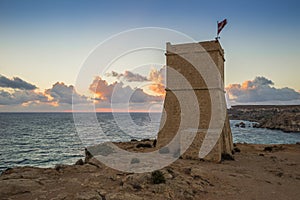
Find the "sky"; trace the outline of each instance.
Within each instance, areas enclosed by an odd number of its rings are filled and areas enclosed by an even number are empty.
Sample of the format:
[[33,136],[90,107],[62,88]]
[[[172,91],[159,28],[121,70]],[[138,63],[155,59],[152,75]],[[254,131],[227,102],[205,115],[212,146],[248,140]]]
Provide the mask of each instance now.
[[[78,75],[82,69],[82,65],[93,49],[102,42],[121,32],[132,29],[146,27],[159,27],[175,30],[185,34],[197,41],[211,40],[215,38],[216,32],[216,22],[226,18],[228,23],[222,32],[220,41],[225,51],[225,84],[228,102],[232,104],[300,104],[300,83],[299,79],[300,69],[298,60],[300,40],[297,38],[300,34],[300,2],[291,0],[283,1],[272,0],[256,1],[222,0],[210,1],[137,1],[53,0],[49,1],[27,0],[22,1],[12,0],[0,0],[0,112],[21,111],[72,111],[72,93],[76,92],[73,101],[76,105],[95,104],[99,111],[109,110],[109,102],[115,90],[124,95],[116,98],[121,110],[123,105],[121,99],[128,94],[133,94],[130,110],[148,110],[162,103],[164,94],[160,92],[164,83],[160,66],[151,66],[144,70],[132,72],[128,65],[123,64],[123,68],[115,71],[120,76],[113,76],[111,70],[107,76],[96,74],[89,87],[90,97],[87,92],[83,93],[75,87]],[[102,84],[102,88],[96,86]]]

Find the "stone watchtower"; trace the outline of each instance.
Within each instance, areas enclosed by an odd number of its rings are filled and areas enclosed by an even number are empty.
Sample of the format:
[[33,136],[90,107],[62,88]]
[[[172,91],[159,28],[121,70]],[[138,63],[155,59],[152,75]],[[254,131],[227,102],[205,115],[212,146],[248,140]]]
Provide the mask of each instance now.
[[[214,92],[219,94],[219,100],[225,101],[224,88],[224,52],[218,40],[213,41],[208,41],[197,43],[193,43],[172,45],[167,42],[166,62],[167,60],[167,80],[166,95],[164,103],[164,111],[162,117],[160,133],[158,133],[157,146],[161,147],[169,144],[179,130],[181,128],[184,136],[189,134],[189,122],[187,122],[181,127],[181,122],[188,117],[190,121],[197,120],[197,131],[191,144],[182,156],[183,158],[192,159],[199,159],[199,150],[206,136],[209,125],[212,118],[212,100],[210,95],[210,91]],[[217,162],[221,161],[222,154],[232,154],[233,144],[231,131],[227,114],[227,110],[225,110],[225,120],[223,128],[220,135],[209,153],[204,159]],[[210,55],[210,62],[215,64],[219,70],[222,84],[222,86],[211,88],[208,87],[204,77],[193,67],[195,66],[185,58],[191,58],[198,63],[203,63],[204,68],[206,67],[207,59]],[[186,80],[190,84],[190,88],[180,82],[178,75],[174,75],[174,71],[180,73]],[[188,100],[193,96],[198,100],[196,105],[197,109],[193,110],[193,105],[189,107],[187,104],[194,104]],[[183,113],[182,108],[186,106],[189,110],[188,113]],[[192,117],[197,113],[200,117]],[[207,77],[210,79],[214,79],[216,77]],[[227,108],[225,103],[225,107],[223,110]],[[202,48],[196,48],[200,46]]]

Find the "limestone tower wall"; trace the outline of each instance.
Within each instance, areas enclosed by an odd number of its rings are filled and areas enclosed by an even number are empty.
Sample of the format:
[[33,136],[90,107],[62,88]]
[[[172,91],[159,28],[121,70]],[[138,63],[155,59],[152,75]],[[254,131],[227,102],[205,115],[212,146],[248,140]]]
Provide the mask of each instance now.
[[[182,156],[183,158],[194,159],[199,159],[199,151],[207,132],[211,120],[215,120],[212,117],[212,103],[210,94],[214,93],[218,94],[220,99],[225,101],[224,88],[224,51],[219,42],[215,41],[207,41],[198,43],[180,44],[173,45],[167,42],[166,63],[167,61],[167,76],[166,95],[164,103],[164,112],[162,116],[161,126],[157,141],[158,147],[162,147],[168,144],[180,130],[183,133],[182,138],[189,137],[189,127],[198,124],[196,134],[191,144]],[[226,114],[224,126],[219,138],[210,152],[204,159],[219,162],[222,154],[232,154],[233,144],[231,131],[228,118]],[[190,58],[195,62],[204,66],[213,62],[217,67],[220,73],[221,81],[222,85],[214,84],[214,80],[218,77],[203,77],[204,73],[200,73],[195,69],[194,64],[190,62],[185,58]],[[212,87],[207,87],[207,80],[209,80]],[[184,84],[183,76],[190,85]],[[179,140],[179,146],[183,142]],[[191,100],[196,97],[197,101]],[[178,74],[182,75],[181,79]],[[199,105],[192,105],[196,103]],[[197,122],[192,120],[198,120]]]

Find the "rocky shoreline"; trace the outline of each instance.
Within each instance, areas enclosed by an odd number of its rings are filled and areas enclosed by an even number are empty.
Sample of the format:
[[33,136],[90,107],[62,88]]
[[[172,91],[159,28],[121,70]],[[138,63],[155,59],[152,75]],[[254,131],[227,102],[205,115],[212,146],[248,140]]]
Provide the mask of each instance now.
[[254,122],[258,122],[252,127],[257,128],[266,128],[276,130],[281,130],[285,132],[300,132],[300,105],[286,106],[288,105],[280,105],[276,106],[272,105],[240,105],[238,106],[232,106],[228,111],[229,119],[234,120],[245,120]]
[[[297,199],[300,195],[300,174],[299,170],[300,162],[300,144],[288,145],[269,145],[235,144],[235,150],[234,159],[226,160],[226,158],[220,163],[215,163],[198,160],[179,159],[172,164],[154,173],[127,173],[118,171],[110,168],[104,165],[87,153],[85,159],[77,161],[75,165],[58,165],[54,168],[20,167],[6,170],[0,177],[0,199],[80,199],[90,200],[94,199],[107,200],[124,200],[128,199],[132,200],[149,199],[231,199]],[[151,147],[154,141],[134,141],[125,143],[117,143],[118,146],[129,151],[138,152],[146,152],[155,150],[155,147]]]

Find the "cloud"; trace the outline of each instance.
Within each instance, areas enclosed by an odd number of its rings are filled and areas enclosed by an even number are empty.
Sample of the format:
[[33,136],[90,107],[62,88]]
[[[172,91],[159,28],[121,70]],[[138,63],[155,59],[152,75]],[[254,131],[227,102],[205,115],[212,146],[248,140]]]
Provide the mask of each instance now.
[[256,103],[261,102],[265,104],[267,102],[287,102],[289,101],[294,103],[298,101],[300,103],[300,93],[292,89],[287,87],[283,88],[279,88],[271,87],[275,84],[272,81],[264,77],[257,77],[253,80],[246,81],[241,84],[230,84],[226,89],[229,101],[230,101],[234,104],[241,103]]
[[2,75],[0,75],[0,87],[5,88],[19,89],[24,90],[33,90],[37,88],[36,86],[25,81],[17,77],[12,77],[14,78],[10,79]]
[[49,102],[48,97],[43,94],[42,92],[36,91],[37,87],[36,86],[25,81],[20,78],[16,77],[14,77],[10,79],[4,76],[0,75],[0,87],[5,89],[0,89],[0,105],[25,105],[25,106],[32,103],[42,103]]
[[45,92],[41,92],[36,90],[24,90],[16,89],[5,91],[7,90],[0,90],[0,105],[5,106],[14,106],[13,109],[14,111],[18,111],[18,107],[21,112],[26,107],[26,111],[34,111],[29,109],[31,108],[46,109],[47,111],[51,110],[55,108],[56,111],[62,110],[66,110],[66,109],[70,110],[72,103],[77,104],[86,104],[91,102],[86,96],[78,94],[72,85],[68,86],[63,83],[56,82],[50,89],[45,90]]
[[3,91],[5,90],[0,90],[0,105],[13,105],[24,104],[32,102],[48,102],[48,98],[42,93],[33,91],[34,90],[19,90],[11,92]]
[[111,77],[115,77],[119,80],[130,82],[149,82],[148,90],[152,91],[153,95],[158,96],[164,96],[165,94],[165,67],[163,67],[159,70],[155,69],[156,68],[151,69],[151,70],[148,77],[135,73],[128,71],[123,72],[125,73],[120,73],[113,71],[110,73],[106,73],[106,76]]
[[120,82],[115,82],[111,84],[108,84],[107,81],[102,79],[101,77],[97,76],[93,81],[91,84],[89,88],[92,93],[95,94],[95,100],[99,101],[100,102],[121,103],[129,103],[127,102],[134,103],[155,102],[162,101],[162,98],[157,96],[150,95],[144,92],[143,89],[138,88],[134,89],[133,89],[129,86],[125,86],[124,83]]
[[147,77],[141,75],[137,73],[129,72],[131,71],[126,71],[123,73],[118,73],[114,71],[110,72],[112,73],[108,73],[105,75],[115,77],[118,79],[122,79],[123,81],[132,82],[143,82],[148,81]]
[[102,79],[101,77],[97,76],[93,81],[90,86],[89,89],[92,93],[96,95],[96,99],[98,100],[105,101],[110,101],[111,95],[115,86],[118,83],[116,82],[112,83],[114,84],[108,84],[107,81],[103,80]]
[[[0,89],[0,107],[1,111],[45,111],[49,112],[54,111],[71,111],[72,109],[71,104],[77,104],[77,110],[88,110],[93,100],[96,108],[107,108],[107,110],[111,109],[113,104],[113,109],[118,108],[119,111],[128,109],[137,111],[142,110],[147,111],[153,104],[161,104],[163,101],[163,96],[160,95],[150,94],[148,89],[134,88],[120,81],[109,84],[107,81],[98,76],[93,81],[90,85],[89,89],[94,95],[94,97],[89,97],[79,94],[72,85],[67,85],[62,82],[57,82],[50,88],[43,91],[38,90],[37,87],[18,78],[9,79],[3,76]],[[144,76],[127,71],[126,71],[122,75],[124,81],[126,77],[127,82],[132,82],[134,81],[139,82],[146,81],[150,84],[152,84],[149,78],[158,83],[159,75],[152,75],[148,78]],[[112,71],[112,76],[118,76],[118,74]]]
[[164,96],[165,94],[165,78],[166,76],[165,71],[165,67],[162,67],[160,70],[154,69],[151,70],[148,78],[152,83],[149,87],[150,90],[155,93],[159,95]]
[[88,99],[86,96],[78,94],[75,89],[74,86],[70,85],[70,86],[65,85],[63,82],[58,82],[54,84],[51,89],[47,89],[44,93],[50,95],[53,99],[51,100],[56,102],[59,104],[70,104],[74,103],[75,104],[88,103]]

